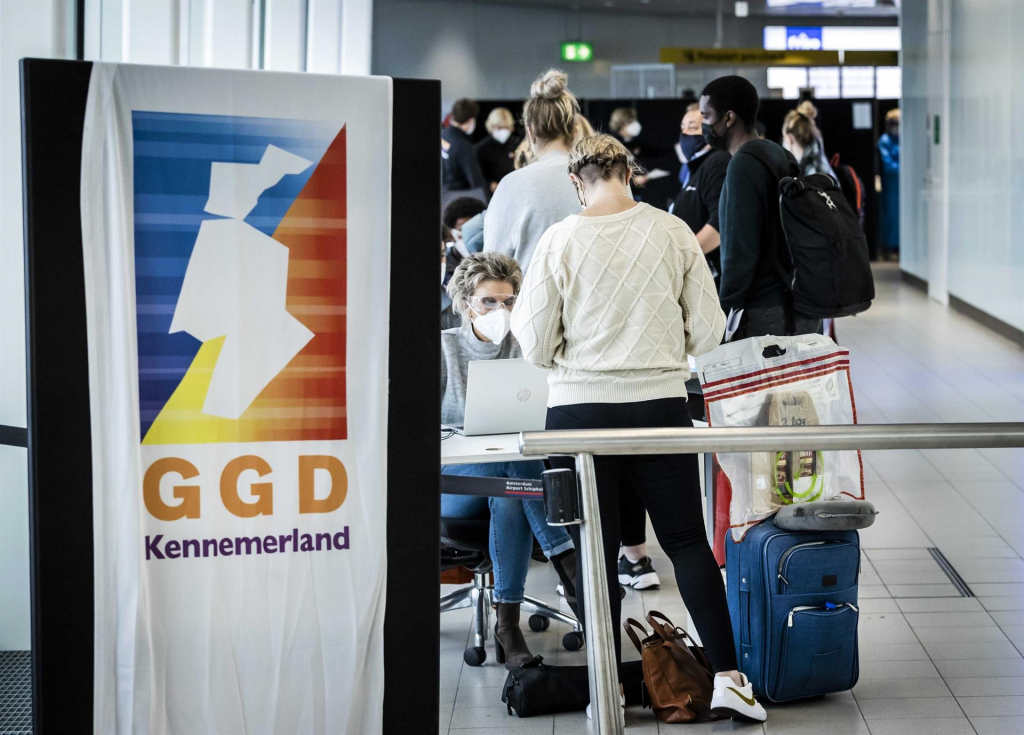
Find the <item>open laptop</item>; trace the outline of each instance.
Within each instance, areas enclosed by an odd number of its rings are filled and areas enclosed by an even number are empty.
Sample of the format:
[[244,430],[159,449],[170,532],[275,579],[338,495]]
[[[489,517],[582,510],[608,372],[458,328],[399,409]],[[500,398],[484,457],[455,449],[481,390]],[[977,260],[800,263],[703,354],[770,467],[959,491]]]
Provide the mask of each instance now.
[[473,361],[469,363],[465,412],[464,435],[469,436],[516,433],[524,431],[544,430],[545,426],[548,394],[548,371],[534,367],[522,359]]

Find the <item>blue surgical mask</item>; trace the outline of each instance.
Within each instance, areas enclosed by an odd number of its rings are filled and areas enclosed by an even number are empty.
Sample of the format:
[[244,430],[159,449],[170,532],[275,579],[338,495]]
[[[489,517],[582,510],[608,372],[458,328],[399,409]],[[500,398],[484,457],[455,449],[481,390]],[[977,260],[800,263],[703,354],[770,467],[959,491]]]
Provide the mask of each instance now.
[[707,144],[702,134],[693,135],[685,134],[681,134],[679,138],[679,144],[683,155],[687,161],[691,161],[698,152],[704,148]]

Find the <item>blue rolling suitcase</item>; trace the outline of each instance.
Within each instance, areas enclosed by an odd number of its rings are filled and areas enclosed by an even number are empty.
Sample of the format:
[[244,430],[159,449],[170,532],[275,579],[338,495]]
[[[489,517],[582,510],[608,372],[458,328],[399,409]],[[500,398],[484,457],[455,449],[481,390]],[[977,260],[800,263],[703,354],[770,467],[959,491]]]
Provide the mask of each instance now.
[[735,543],[727,532],[726,545],[727,594],[739,667],[750,678],[755,694],[775,703],[849,690],[856,684],[859,674],[857,628],[859,615],[857,598],[860,552],[858,531],[795,532],[779,529],[770,518],[749,530],[742,542]]

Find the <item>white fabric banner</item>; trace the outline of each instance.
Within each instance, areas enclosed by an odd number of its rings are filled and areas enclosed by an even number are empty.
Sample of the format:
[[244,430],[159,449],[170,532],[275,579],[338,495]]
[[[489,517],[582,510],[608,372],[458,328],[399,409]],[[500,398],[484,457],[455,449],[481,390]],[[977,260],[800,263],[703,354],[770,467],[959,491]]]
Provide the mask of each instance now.
[[81,204],[88,322],[95,545],[95,734],[367,734],[382,732],[386,541],[386,473],[392,92],[390,79],[104,64],[93,65],[84,131]]

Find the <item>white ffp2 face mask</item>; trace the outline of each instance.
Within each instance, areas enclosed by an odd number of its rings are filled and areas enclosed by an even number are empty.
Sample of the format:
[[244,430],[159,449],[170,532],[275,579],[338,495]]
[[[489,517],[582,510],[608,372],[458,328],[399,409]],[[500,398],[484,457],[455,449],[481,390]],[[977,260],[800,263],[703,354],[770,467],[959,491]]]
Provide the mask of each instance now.
[[631,138],[635,138],[639,136],[642,130],[642,127],[639,121],[633,121],[626,126],[623,130],[626,136]]
[[510,324],[511,314],[507,309],[499,308],[486,314],[477,316],[473,323],[479,333],[495,344],[501,343],[510,331]]
[[467,129],[465,130],[466,134],[472,136],[476,129],[476,121],[472,120],[469,125]]
[[508,141],[511,135],[511,131],[507,129],[498,129],[491,132],[492,137],[498,142],[503,145]]

